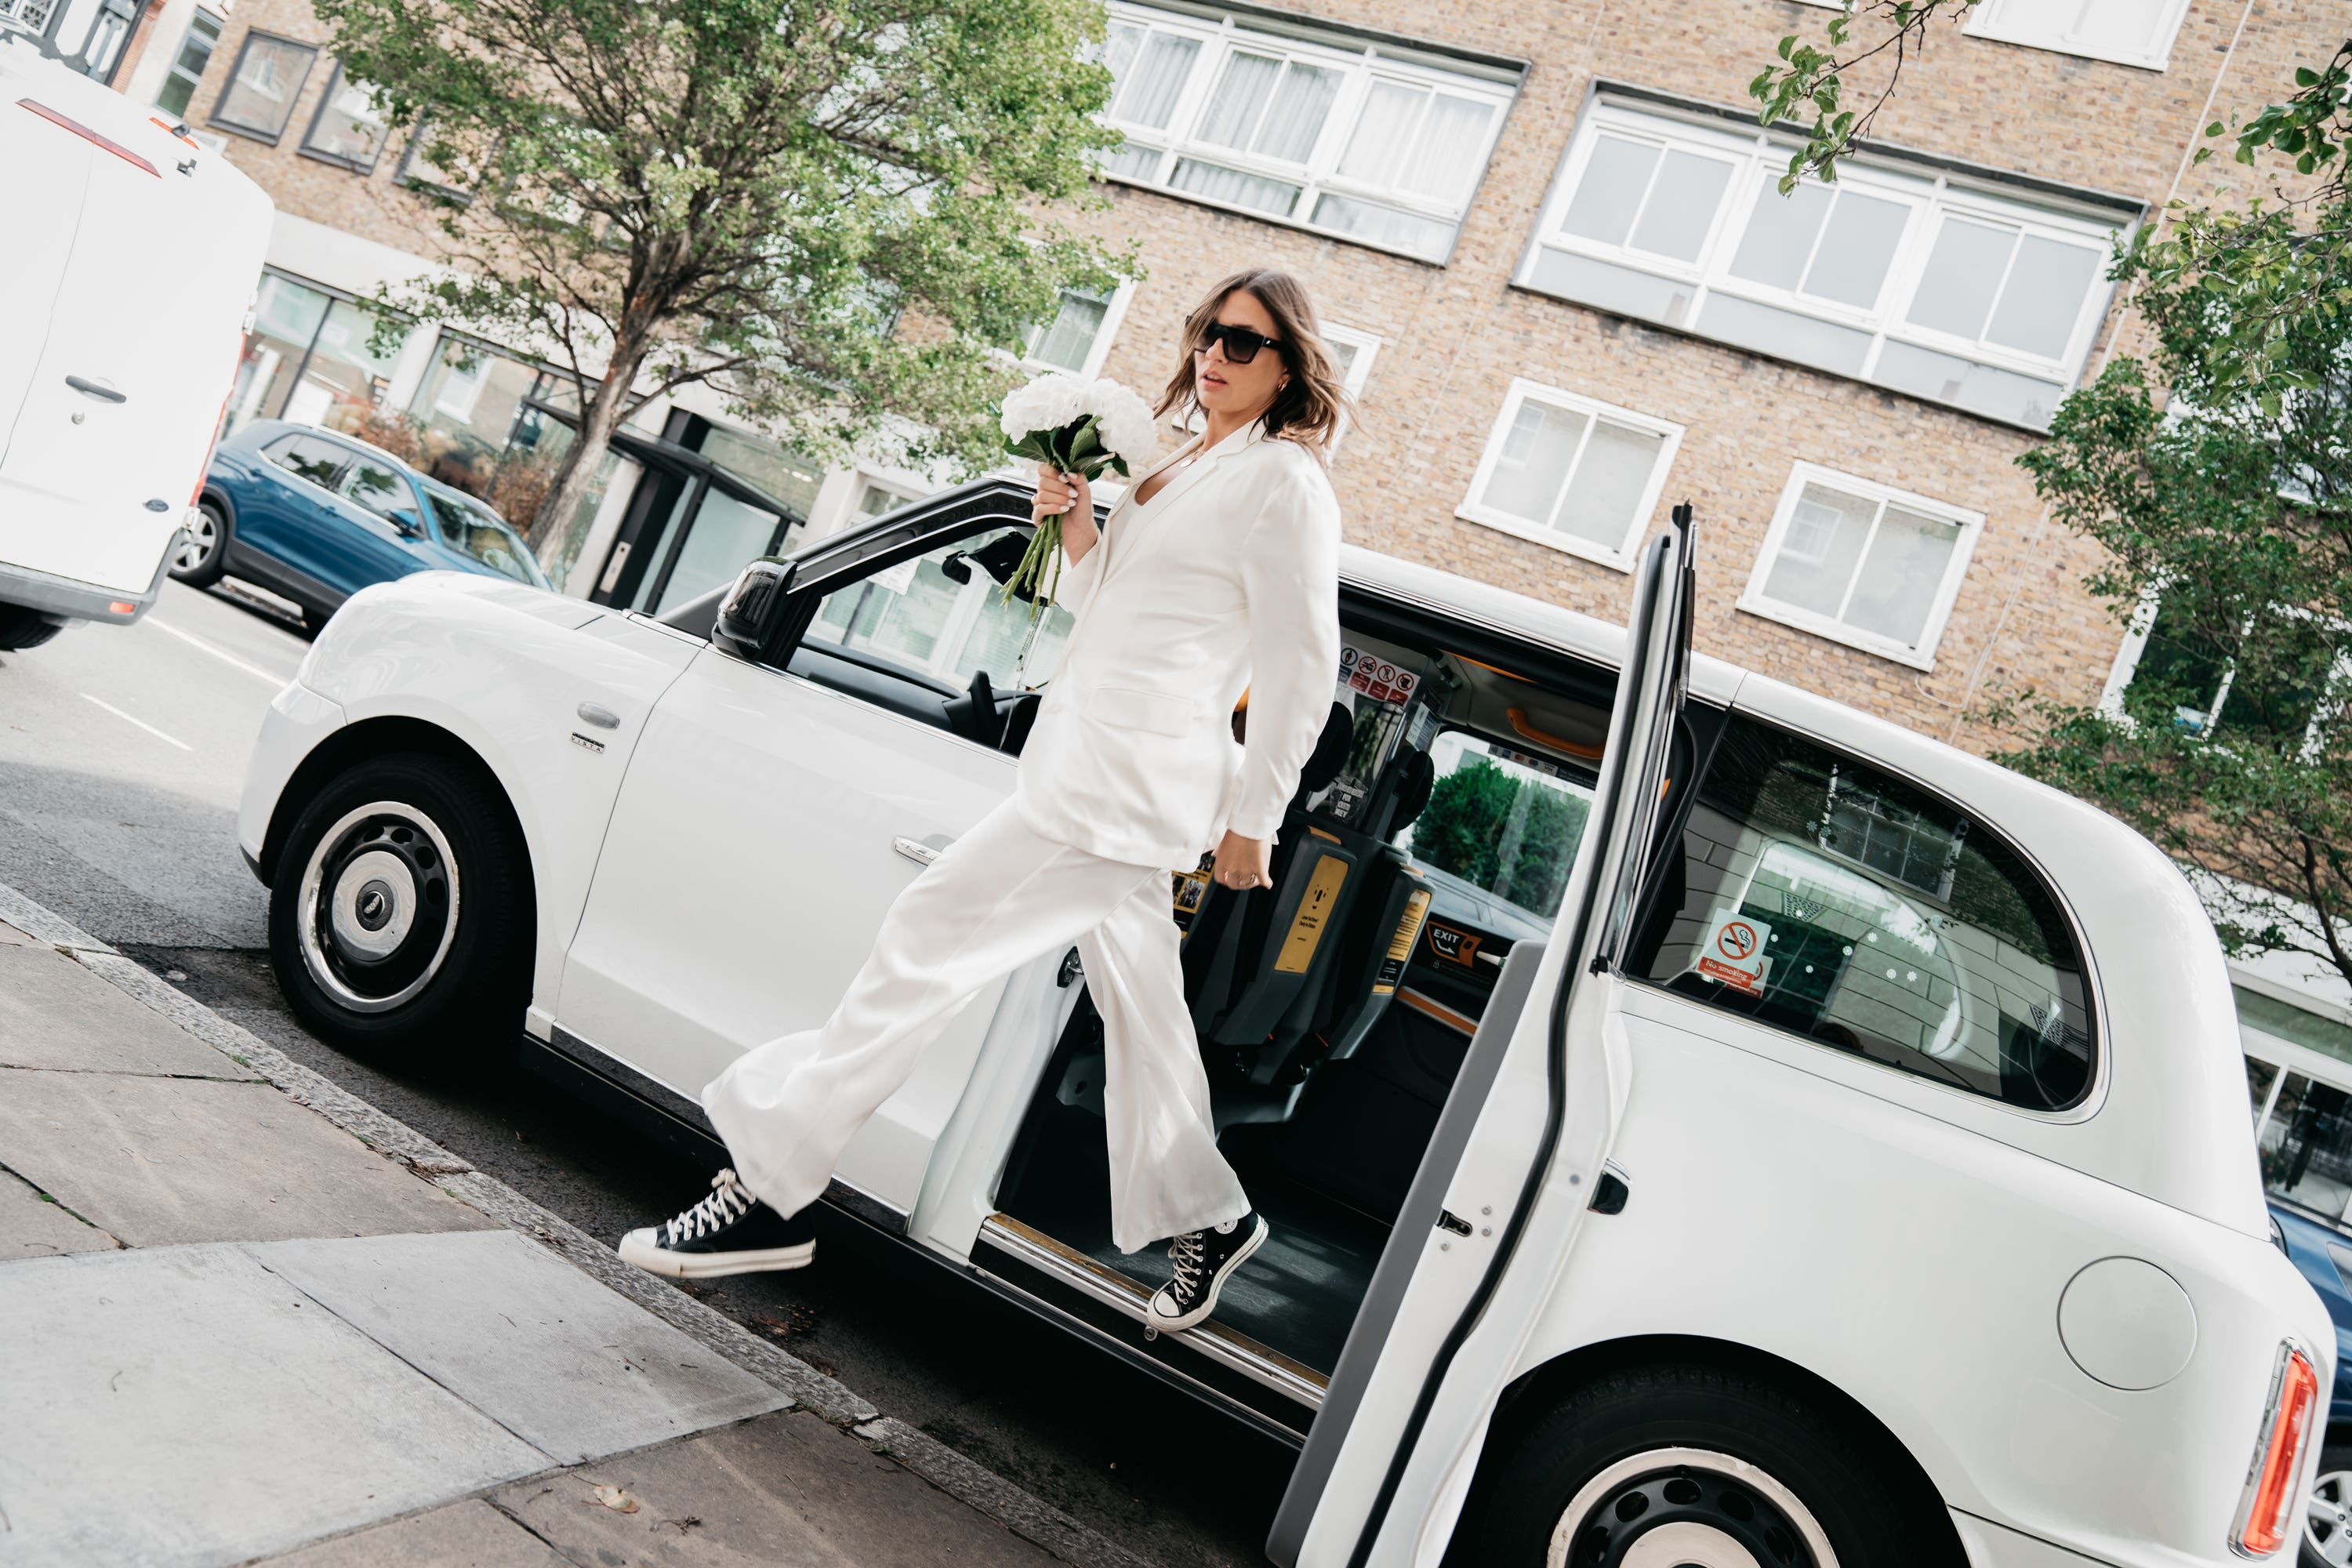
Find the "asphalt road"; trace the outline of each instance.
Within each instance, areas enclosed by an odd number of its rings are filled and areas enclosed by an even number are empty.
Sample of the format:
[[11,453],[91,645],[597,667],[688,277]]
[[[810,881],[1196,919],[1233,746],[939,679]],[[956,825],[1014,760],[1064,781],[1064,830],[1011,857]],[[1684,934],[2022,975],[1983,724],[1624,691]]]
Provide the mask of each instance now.
[[[246,869],[236,845],[235,815],[247,755],[269,702],[306,650],[300,632],[223,589],[204,594],[170,583],[159,605],[132,627],[78,626],[36,650],[0,654],[0,879],[131,955],[187,993],[596,1236],[607,1237],[676,1211],[698,1194],[705,1176],[499,1059],[431,1074],[352,1058],[308,1035],[282,1003],[266,955],[266,892]],[[698,1289],[701,1299],[835,1375],[873,1401],[1147,1558],[1167,1564],[1255,1564],[1292,1459],[1288,1449],[1220,1418],[1099,1352],[1074,1344],[975,1288],[857,1236],[829,1233],[820,1265],[802,1273],[748,1277]]]

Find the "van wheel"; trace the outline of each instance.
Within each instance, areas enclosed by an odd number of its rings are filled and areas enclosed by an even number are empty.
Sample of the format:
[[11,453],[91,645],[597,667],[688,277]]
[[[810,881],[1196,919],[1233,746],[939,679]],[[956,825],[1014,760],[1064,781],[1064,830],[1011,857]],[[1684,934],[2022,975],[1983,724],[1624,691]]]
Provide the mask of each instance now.
[[2324,1444],[2317,1474],[2305,1513],[2305,1531],[2299,1557],[2299,1568],[2337,1568],[2352,1561],[2352,1442],[2338,1438]]
[[169,569],[172,578],[196,588],[209,586],[222,576],[226,568],[226,551],[234,531],[225,511],[211,500],[200,501],[195,517],[179,536]]
[[1487,1488],[1481,1551],[1461,1560],[1531,1568],[1585,1568],[1630,1563],[1674,1564],[1680,1568],[1869,1568],[1896,1563],[1914,1568],[1961,1563],[1949,1521],[1912,1497],[1916,1486],[1894,1474],[1838,1422],[1776,1384],[1739,1372],[1696,1366],[1624,1368],[1589,1384],[1533,1424]]
[[63,627],[64,623],[31,609],[16,605],[0,605],[0,651],[17,651],[37,647],[51,640]]
[[510,816],[490,782],[471,763],[430,753],[401,753],[361,763],[332,780],[301,809],[274,866],[268,924],[273,968],[292,1009],[316,1035],[355,1051],[424,1059],[486,1042],[494,1047],[514,1040],[528,997],[532,921],[524,852]]

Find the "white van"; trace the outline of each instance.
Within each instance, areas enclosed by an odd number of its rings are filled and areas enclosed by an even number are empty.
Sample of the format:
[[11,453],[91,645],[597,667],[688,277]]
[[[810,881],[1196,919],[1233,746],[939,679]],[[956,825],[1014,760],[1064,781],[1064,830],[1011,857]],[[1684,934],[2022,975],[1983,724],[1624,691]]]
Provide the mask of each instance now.
[[132,622],[155,600],[174,543],[192,512],[235,370],[268,238],[272,205],[255,184],[167,120],[18,43],[0,46],[0,211],[6,215],[6,310],[0,313],[0,650],[35,647],[76,620]]
[[[1112,1246],[1106,1194],[1101,1033],[1075,952],[1046,953],[974,1001],[844,1152],[828,1201],[841,1217],[1300,1448],[1267,1552],[1298,1568],[2090,1568],[2293,1559],[2336,1354],[2325,1309],[2273,1239],[2258,1181],[2230,985],[2210,924],[2174,865],[2112,817],[1996,765],[1690,650],[1686,532],[1645,549],[1628,629],[1367,551],[1342,550],[1342,654],[1329,723],[1280,831],[1270,891],[1171,887],[1223,1147],[1274,1230],[1202,1326],[1150,1340],[1139,1319],[1167,1261]],[[1029,531],[1030,492],[991,480],[934,497],[818,542],[659,621],[478,578],[430,573],[362,590],[331,620],[267,718],[248,771],[239,841],[265,883],[279,985],[314,1030],[379,1054],[503,1052],[716,1164],[698,1092],[742,1049],[827,1015],[907,881],[1007,795],[1058,632],[996,593]]]

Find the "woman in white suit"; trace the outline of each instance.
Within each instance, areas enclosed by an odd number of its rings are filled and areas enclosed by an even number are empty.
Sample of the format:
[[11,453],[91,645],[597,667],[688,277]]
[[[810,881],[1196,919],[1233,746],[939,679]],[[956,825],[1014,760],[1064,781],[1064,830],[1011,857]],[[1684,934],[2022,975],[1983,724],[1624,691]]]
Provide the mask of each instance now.
[[[1215,880],[1237,889],[1268,886],[1270,847],[1328,712],[1338,671],[1337,564],[1339,512],[1321,460],[1345,403],[1304,289],[1286,274],[1250,270],[1221,281],[1183,322],[1183,357],[1156,411],[1200,416],[1201,432],[1138,479],[1099,531],[1085,480],[1041,468],[1035,516],[1064,515],[1062,598],[1076,613],[1063,660],[1024,749],[1014,795],[943,852],[892,905],[866,963],[825,1025],[750,1050],[707,1088],[702,1101],[734,1160],[706,1196],[669,1223],[628,1233],[620,1256],[665,1275],[693,1278],[804,1266],[814,1247],[803,1211],[824,1189],[842,1149],[970,997],[1007,971],[1075,942],[1107,1041],[1105,1099],[1115,1243],[1126,1251],[1171,1237],[1173,1279],[1150,1303],[1153,1326],[1174,1331],[1209,1316],[1223,1283],[1269,1234],[1216,1145],[1210,1095],[1182,988],[1169,873],[1213,847]],[[1246,690],[1244,740],[1235,742],[1230,717]]]

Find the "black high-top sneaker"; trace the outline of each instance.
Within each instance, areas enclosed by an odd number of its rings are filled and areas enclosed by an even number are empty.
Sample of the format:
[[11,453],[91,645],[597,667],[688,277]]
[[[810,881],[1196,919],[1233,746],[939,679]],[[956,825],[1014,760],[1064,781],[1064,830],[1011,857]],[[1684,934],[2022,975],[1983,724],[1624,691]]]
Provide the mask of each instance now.
[[1267,1223],[1253,1210],[1238,1219],[1213,1228],[1186,1233],[1172,1239],[1170,1250],[1174,1277],[1152,1297],[1147,1310],[1146,1325],[1152,1332],[1171,1332],[1191,1328],[1212,1315],[1223,1285],[1228,1276],[1262,1246],[1271,1233]]
[[805,1267],[813,1258],[815,1234],[805,1212],[785,1217],[752,1195],[730,1169],[721,1169],[711,1182],[712,1192],[668,1223],[627,1232],[617,1247],[620,1259],[642,1269],[669,1278],[701,1279],[760,1271],[787,1270]]

